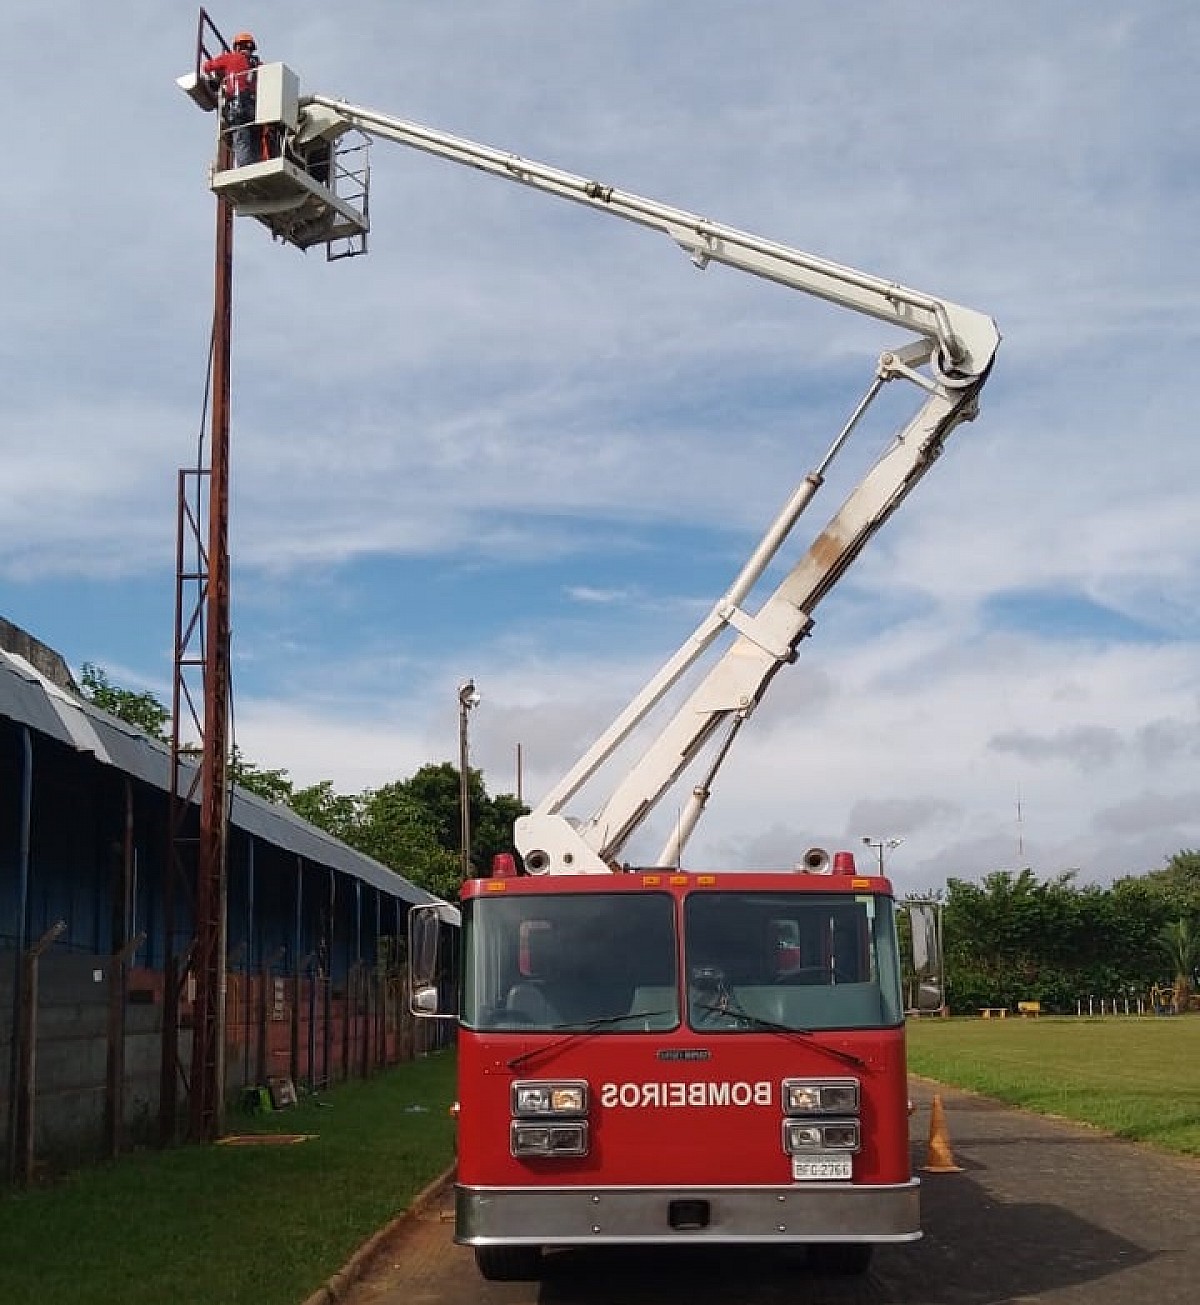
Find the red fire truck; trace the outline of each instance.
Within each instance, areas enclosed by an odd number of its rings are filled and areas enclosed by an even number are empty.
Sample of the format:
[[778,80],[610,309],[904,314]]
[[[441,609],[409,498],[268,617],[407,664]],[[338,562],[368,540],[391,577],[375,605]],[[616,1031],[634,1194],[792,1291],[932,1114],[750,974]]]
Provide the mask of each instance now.
[[459,1021],[459,1154],[456,1193],[456,1240],[472,1244],[483,1276],[502,1279],[536,1276],[543,1247],[695,1241],[808,1245],[810,1257],[829,1270],[865,1270],[873,1244],[919,1237],[918,1180],[910,1173],[903,1012],[892,892],[887,880],[848,873],[685,873],[663,868],[592,876],[503,876],[467,882],[462,892],[464,966]]
[[[665,232],[701,267],[718,261],[905,327],[918,338],[882,355],[865,395],[818,465],[805,475],[733,583],[679,649],[571,770],[513,830],[519,854],[462,886],[461,990],[457,1006],[459,1074],[456,1240],[473,1246],[480,1272],[491,1280],[534,1278],[547,1247],[695,1243],[805,1245],[811,1261],[829,1271],[862,1273],[876,1244],[919,1238],[919,1182],[910,1169],[904,1023],[894,898],[886,878],[858,875],[851,853],[811,848],[794,868],[773,872],[683,871],[681,853],[706,804],[716,772],[778,669],[795,660],[816,606],[942,451],[947,436],[974,413],[1000,338],[989,317],[610,187],[331,100],[314,105],[367,131],[486,170]],[[882,386],[896,379],[917,389],[920,405],[769,596],[752,612],[748,600]],[[674,783],[693,766],[700,774],[658,857],[640,869],[622,861],[625,846]],[[411,918],[410,957],[414,1012],[442,1016],[434,983],[436,914],[417,910]],[[566,815],[569,802],[614,763],[618,775],[609,797],[585,820]],[[941,963],[925,938],[925,970],[936,977]]]
[[[993,320],[979,312],[596,181],[331,97],[301,94],[296,75],[281,64],[258,69],[258,119],[272,145],[271,156],[234,168],[224,150],[211,187],[286,243],[365,253],[369,171],[360,152],[347,163],[346,140],[376,136],[664,233],[701,269],[721,263],[896,326],[906,339],[880,356],[863,397],[820,461],[804,475],[731,586],[653,679],[513,832],[517,855],[462,886],[461,990],[452,1010],[439,1005],[436,910],[412,912],[409,942],[413,1008],[419,1015],[458,1020],[459,1134],[455,1239],[474,1247],[481,1274],[492,1280],[535,1277],[545,1248],[616,1244],[803,1244],[826,1268],[860,1273],[876,1244],[919,1238],[918,1186],[909,1162],[903,1005],[893,892],[885,877],[858,875],[850,853],[809,849],[795,866],[775,871],[683,870],[682,853],[735,736],[810,630],[816,606],[938,457],[949,434],[974,415],[1000,339]],[[877,395],[893,381],[913,388],[917,407],[775,587],[755,609],[750,599]],[[629,840],[684,772],[698,777],[658,856],[641,869],[623,860]],[[599,773],[616,766],[617,780],[591,817],[571,817],[566,808]],[[200,74],[198,67],[179,84],[203,108],[217,104]]]

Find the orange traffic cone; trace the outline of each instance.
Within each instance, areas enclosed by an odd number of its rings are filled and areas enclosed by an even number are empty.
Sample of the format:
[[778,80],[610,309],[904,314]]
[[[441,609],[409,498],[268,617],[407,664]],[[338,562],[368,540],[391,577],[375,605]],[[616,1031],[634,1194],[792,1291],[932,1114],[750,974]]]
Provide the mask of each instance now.
[[961,1172],[963,1168],[955,1163],[946,1126],[944,1109],[940,1095],[935,1095],[932,1104],[930,1122],[930,1130],[926,1162],[922,1168],[923,1172],[938,1173]]

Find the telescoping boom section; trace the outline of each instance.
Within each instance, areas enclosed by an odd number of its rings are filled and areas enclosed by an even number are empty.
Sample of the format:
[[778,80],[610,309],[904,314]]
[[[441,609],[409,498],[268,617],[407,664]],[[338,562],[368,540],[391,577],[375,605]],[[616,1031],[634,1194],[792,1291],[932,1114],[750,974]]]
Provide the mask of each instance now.
[[[351,128],[551,194],[665,234],[701,269],[716,262],[903,328],[909,338],[881,356],[865,394],[821,461],[803,477],[733,584],[679,649],[560,782],[515,826],[515,841],[527,873],[538,875],[608,874],[619,866],[626,844],[689,766],[705,767],[655,864],[675,865],[706,804],[715,773],[779,667],[794,660],[818,604],[937,458],[949,434],[973,416],[1000,338],[994,322],[984,314],[600,182],[340,100],[316,95],[304,99],[305,133]],[[915,386],[923,398],[919,408],[761,606],[752,612],[746,601],[822,484],[831,465],[884,385],[894,380]],[[568,804],[695,666],[699,682],[665,726],[647,731],[648,742],[597,810],[583,821],[565,814]]]
[[[406,146],[666,234],[700,270],[715,262],[896,326],[905,337],[879,357],[863,396],[820,460],[804,475],[731,585],[677,651],[544,798],[515,827],[515,841],[526,871],[535,875],[607,874],[620,867],[629,840],[686,770],[700,774],[655,863],[675,866],[707,802],[717,770],[779,668],[796,659],[799,642],[810,632],[816,607],[942,452],[946,440],[959,424],[973,418],[1000,339],[995,323],[984,313],[556,167],[332,97],[301,94],[296,76],[283,65],[264,65],[258,73],[270,98],[258,117],[274,114],[278,158],[214,173],[213,186],[239,209],[267,225],[278,239],[306,248],[329,234],[329,245],[352,234],[358,213],[365,248],[368,170],[357,173],[356,209],[338,194],[329,170],[329,149],[350,133]],[[920,406],[758,607],[750,597],[882,388],[894,381],[917,389]],[[588,817],[567,816],[568,805],[636,731],[641,752],[629,762],[599,807]],[[666,724],[638,731],[686,675],[693,686]],[[320,175],[313,176],[312,159],[322,159]]]

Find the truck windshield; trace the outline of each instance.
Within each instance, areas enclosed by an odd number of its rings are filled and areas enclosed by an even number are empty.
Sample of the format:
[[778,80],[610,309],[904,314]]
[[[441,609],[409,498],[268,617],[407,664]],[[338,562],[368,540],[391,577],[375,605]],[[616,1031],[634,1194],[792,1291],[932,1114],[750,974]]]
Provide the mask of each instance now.
[[904,1019],[892,899],[868,894],[858,895],[721,891],[689,894],[684,907],[685,962],[688,979],[688,1024],[704,1031],[748,1031],[766,1024],[793,1029],[863,1028],[897,1025]]
[[594,893],[580,894],[514,895],[470,899],[462,906],[465,954],[462,1023],[468,1028],[518,1031],[594,1028],[597,1033],[667,1030],[679,1024],[674,898],[662,893]]

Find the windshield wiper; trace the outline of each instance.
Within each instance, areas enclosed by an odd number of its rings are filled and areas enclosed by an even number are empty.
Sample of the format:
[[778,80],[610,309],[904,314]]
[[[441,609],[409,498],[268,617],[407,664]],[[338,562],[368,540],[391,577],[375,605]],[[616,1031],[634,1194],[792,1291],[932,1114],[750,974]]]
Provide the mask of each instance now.
[[671,1009],[657,1011],[637,1012],[602,1016],[587,1021],[555,1024],[542,1032],[564,1032],[565,1036],[543,1046],[530,1049],[510,1059],[506,1064],[509,1069],[514,1070],[540,1055],[549,1053],[571,1041],[573,1035],[590,1033],[606,1026],[630,1020],[645,1020],[666,1016],[677,1018],[677,1012]]
[[[817,1031],[806,1027],[779,1024],[748,1012],[733,1002],[722,1006],[693,1002],[693,1008],[714,1014],[724,1016],[753,1028],[815,1040]],[[820,1041],[812,1041],[810,1045],[836,1058],[865,1070],[868,1065],[856,1054]]]

